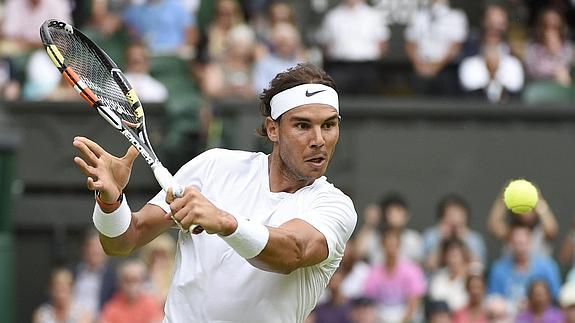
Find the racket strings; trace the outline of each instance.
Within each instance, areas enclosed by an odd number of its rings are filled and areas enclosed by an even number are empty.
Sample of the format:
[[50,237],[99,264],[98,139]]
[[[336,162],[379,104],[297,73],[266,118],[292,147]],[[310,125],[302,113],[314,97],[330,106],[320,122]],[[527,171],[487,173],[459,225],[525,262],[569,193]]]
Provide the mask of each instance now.
[[74,70],[79,77],[96,95],[101,100],[102,104],[111,108],[123,119],[133,124],[138,124],[142,121],[136,117],[134,110],[127,100],[121,89],[115,81],[108,70],[103,64],[93,49],[89,46],[77,35],[68,33],[63,30],[51,28],[50,33],[54,42],[64,57],[64,61],[66,65]]

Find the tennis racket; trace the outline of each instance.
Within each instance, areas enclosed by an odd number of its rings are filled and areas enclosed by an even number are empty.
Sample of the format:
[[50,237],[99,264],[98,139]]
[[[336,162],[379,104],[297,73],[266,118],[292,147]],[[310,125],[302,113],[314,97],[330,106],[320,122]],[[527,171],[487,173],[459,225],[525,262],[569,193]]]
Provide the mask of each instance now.
[[[122,72],[108,55],[80,31],[67,23],[52,19],[44,22],[40,31],[41,38],[50,59],[66,80],[87,103],[93,108],[110,124],[124,135],[127,139],[140,153],[152,170],[156,179],[165,192],[172,187],[175,197],[182,197],[184,188],[176,183],[172,175],[162,164],[152,148],[147,135],[143,107],[137,96],[136,92]],[[187,232],[172,215],[172,218],[181,231]],[[196,227],[192,226],[192,230]]]

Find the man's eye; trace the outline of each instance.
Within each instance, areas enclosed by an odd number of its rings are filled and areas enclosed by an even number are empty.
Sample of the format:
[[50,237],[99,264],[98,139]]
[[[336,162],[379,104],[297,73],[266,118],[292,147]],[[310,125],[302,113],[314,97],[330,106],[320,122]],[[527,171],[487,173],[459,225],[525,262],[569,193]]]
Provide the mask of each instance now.
[[306,129],[310,126],[308,124],[304,123],[297,123],[296,126],[298,129]]

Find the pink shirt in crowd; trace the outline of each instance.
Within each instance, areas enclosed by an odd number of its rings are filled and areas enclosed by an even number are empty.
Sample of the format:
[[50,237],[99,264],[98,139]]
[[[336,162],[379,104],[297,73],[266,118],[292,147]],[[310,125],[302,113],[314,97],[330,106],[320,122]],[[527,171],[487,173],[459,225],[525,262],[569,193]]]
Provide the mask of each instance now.
[[369,273],[364,285],[364,291],[365,295],[374,299],[381,305],[388,306],[392,306],[405,305],[408,299],[412,297],[421,297],[425,294],[426,288],[426,281],[423,273],[420,267],[408,260],[400,260],[393,272],[387,272],[382,265],[374,266]]

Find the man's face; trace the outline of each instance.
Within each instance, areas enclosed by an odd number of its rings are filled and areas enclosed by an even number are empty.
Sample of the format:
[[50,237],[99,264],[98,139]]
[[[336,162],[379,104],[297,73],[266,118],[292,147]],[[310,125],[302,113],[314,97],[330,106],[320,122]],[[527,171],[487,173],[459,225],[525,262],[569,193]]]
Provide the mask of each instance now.
[[321,104],[307,104],[288,111],[281,116],[281,120],[275,124],[278,128],[274,140],[274,149],[279,149],[279,154],[283,164],[283,173],[295,180],[302,181],[313,181],[324,174],[333,155],[339,136],[339,119],[336,110],[329,106]]
[[531,243],[530,238],[530,231],[526,228],[514,228],[510,234],[509,241],[509,245],[511,252],[513,256],[516,260],[526,260],[529,256]]

